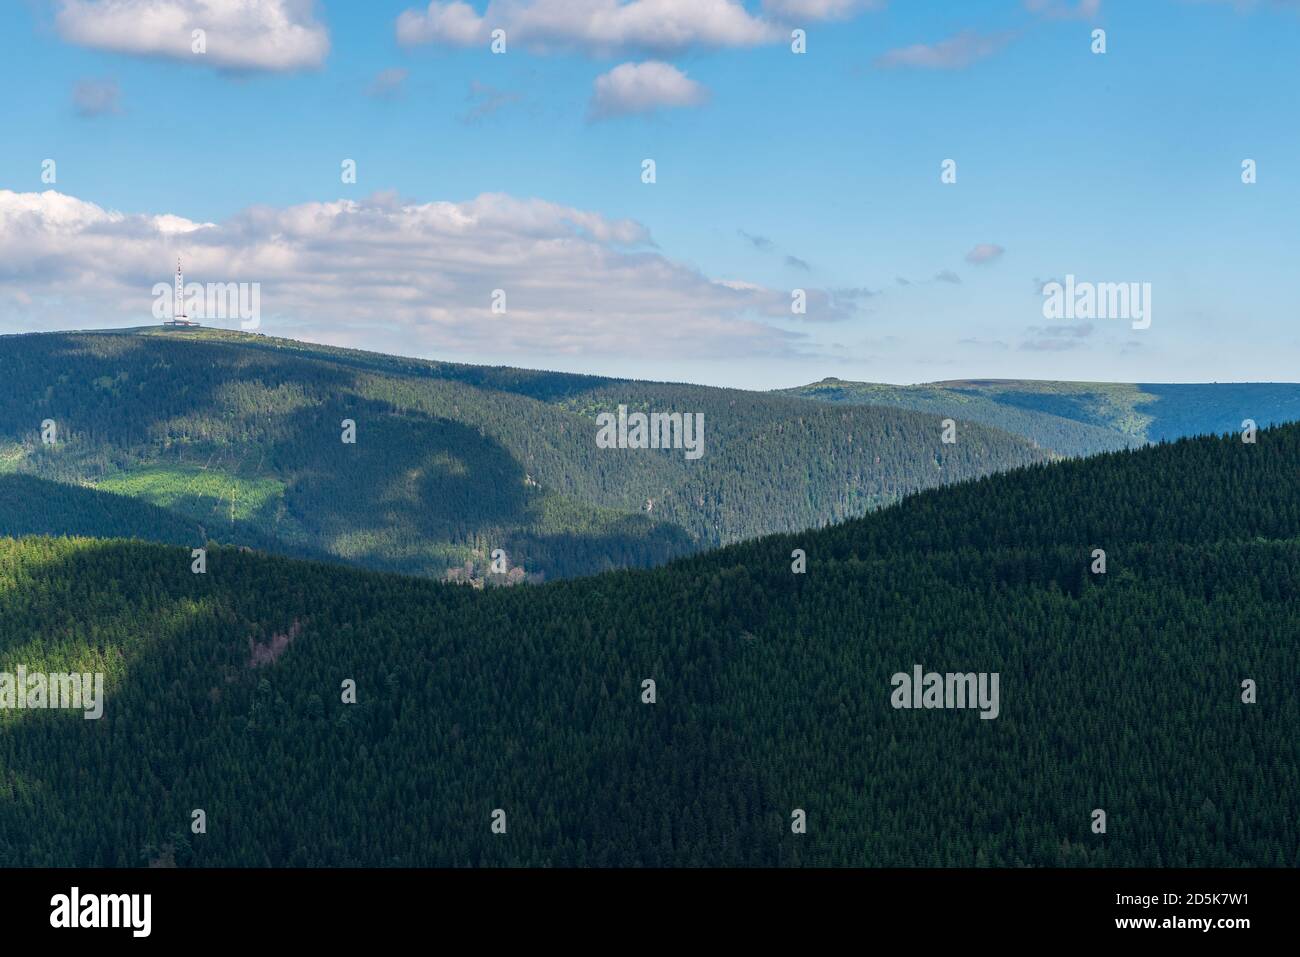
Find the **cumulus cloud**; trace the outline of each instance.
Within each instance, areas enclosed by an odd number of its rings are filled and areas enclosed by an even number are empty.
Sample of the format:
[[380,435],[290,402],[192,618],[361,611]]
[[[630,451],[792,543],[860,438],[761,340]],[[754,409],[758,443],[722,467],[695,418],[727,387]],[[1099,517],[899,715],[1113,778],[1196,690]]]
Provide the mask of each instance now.
[[709,96],[706,89],[669,64],[658,61],[648,61],[640,63],[624,63],[597,77],[594,83],[593,95],[589,105],[588,116],[593,121],[620,116],[649,113],[660,109],[696,106],[706,101]]
[[[289,71],[321,66],[329,50],[329,37],[326,28],[314,19],[314,0],[58,0],[55,26],[63,40],[81,46],[127,54],[162,57],[235,70]],[[194,30],[204,30],[207,51],[196,54],[192,47]]]
[[877,58],[874,64],[880,67],[907,67],[931,69],[961,69],[997,53],[1007,45],[1011,38],[1009,33],[983,35],[967,29],[953,37],[935,44],[918,44],[889,51]]
[[991,263],[1001,258],[1005,251],[1003,247],[990,243],[981,243],[972,248],[965,256],[966,262],[975,265],[982,265]]
[[112,80],[83,79],[74,86],[72,93],[73,106],[78,115],[87,118],[110,114],[120,113],[120,93],[117,83]]
[[[168,282],[180,254],[189,282],[260,282],[263,331],[396,352],[665,357],[787,356],[801,352],[806,336],[772,323],[792,319],[790,293],[727,277],[712,278],[659,252],[642,224],[545,201],[487,193],[469,201],[414,203],[391,195],[283,207],[252,207],[221,223],[198,223],[176,215],[123,214],[59,192],[21,193],[0,190],[0,301],[17,324],[30,328],[64,328],[71,313],[85,326],[152,325],[153,287]],[[846,319],[851,309],[823,290],[809,289],[805,321]],[[494,316],[490,303],[495,289],[505,290],[507,312]]]
[[646,54],[662,57],[699,49],[742,48],[789,41],[789,25],[822,21],[846,20],[860,13],[884,8],[887,0],[763,0],[760,14],[751,13],[742,0],[490,0],[482,14],[464,0],[433,0],[426,5],[405,10],[396,18],[396,40],[405,47],[429,44],[458,47],[488,44],[493,30],[505,30],[507,46],[517,43],[538,54],[576,52],[599,57]]
[[473,7],[459,0],[452,2],[430,2],[426,10],[405,10],[399,16],[396,23],[396,32],[399,43],[409,46],[431,43],[453,46],[470,46],[485,40],[491,30],[485,26],[485,18],[479,16]]
[[540,53],[577,51],[598,57],[633,52],[647,52],[665,55],[697,48],[749,47],[785,39],[789,34],[765,19],[751,15],[738,0],[520,0],[491,0],[482,15],[461,0],[434,0],[424,8],[407,9],[397,18],[396,33],[399,43],[408,46],[431,44],[465,46],[488,43],[492,29],[505,29],[508,45],[517,43]]

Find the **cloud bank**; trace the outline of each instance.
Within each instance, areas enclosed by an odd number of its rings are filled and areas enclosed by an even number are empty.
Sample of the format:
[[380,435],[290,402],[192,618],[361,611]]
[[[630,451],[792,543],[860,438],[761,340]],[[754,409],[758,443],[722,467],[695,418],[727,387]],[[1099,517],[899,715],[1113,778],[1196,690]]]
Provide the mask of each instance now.
[[[264,332],[396,352],[646,356],[666,359],[797,355],[805,335],[773,324],[773,320],[823,321],[846,318],[852,306],[821,290],[807,290],[807,315],[791,317],[791,290],[777,290],[734,279],[715,279],[659,253],[643,225],[541,200],[487,193],[469,201],[413,203],[382,194],[365,199],[250,208],[221,223],[199,223],[171,214],[123,214],[59,192],[20,193],[0,190],[0,304],[19,326],[34,329],[152,324],[153,286],[170,280],[177,256],[183,256],[187,282],[260,282]],[[504,290],[506,314],[492,314],[493,290]]]
[[809,21],[841,19],[883,5],[873,0],[770,0],[762,7],[767,16],[752,15],[739,0],[491,0],[482,14],[463,0],[434,0],[426,6],[403,10],[396,22],[397,41],[406,47],[428,44],[464,47],[488,43],[493,29],[505,29],[507,45],[518,43],[536,53],[577,52],[599,57],[646,53],[664,56],[699,49],[743,48],[789,40],[788,23],[792,18]]

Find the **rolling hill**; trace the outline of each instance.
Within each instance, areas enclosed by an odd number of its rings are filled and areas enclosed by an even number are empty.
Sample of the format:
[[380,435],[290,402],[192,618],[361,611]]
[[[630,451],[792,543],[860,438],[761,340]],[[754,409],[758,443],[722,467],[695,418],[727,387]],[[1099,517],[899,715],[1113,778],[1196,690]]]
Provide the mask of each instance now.
[[1079,456],[1190,436],[1240,431],[1244,419],[1253,419],[1259,427],[1300,420],[1300,385],[1288,383],[1137,384],[1004,380],[959,380],[907,386],[854,382],[831,378],[781,393],[839,405],[871,405],[910,409],[976,422],[1031,439],[1041,447],[1066,456]]
[[[670,558],[762,534],[819,526],[861,514],[919,490],[1044,460],[1050,455],[1022,437],[964,423],[956,443],[943,444],[938,417],[903,409],[835,408],[772,394],[414,360],[210,329],[182,332],[149,330],[0,337],[0,470],[132,497],[201,524],[208,538],[296,555],[321,555],[365,567],[438,577],[466,565],[480,578],[497,548],[534,580],[661,564]],[[636,411],[704,414],[704,454],[693,461],[680,449],[598,449],[596,416],[622,406]],[[0,515],[0,533],[31,533],[32,525],[8,526]],[[345,420],[355,424],[355,443],[345,442]],[[47,421],[55,441],[43,442]]]
[[[1263,430],[1255,443],[1207,437],[1058,462],[924,492],[874,514],[815,531],[765,537],[646,569],[486,592],[412,578],[214,546],[206,574],[192,574],[188,549],[150,543],[66,538],[0,539],[0,669],[104,671],[109,689],[102,719],[49,710],[0,711],[0,865],[441,865],[1300,866],[1300,601],[1300,425]],[[919,666],[941,672],[998,674],[1001,694],[996,719],[965,709],[894,708],[894,676]],[[796,810],[806,813],[806,834],[791,830]],[[206,832],[191,830],[194,810],[205,812]],[[1095,572],[1095,548],[1106,550],[1106,572]],[[1105,833],[1094,831],[1095,810],[1107,813]]]

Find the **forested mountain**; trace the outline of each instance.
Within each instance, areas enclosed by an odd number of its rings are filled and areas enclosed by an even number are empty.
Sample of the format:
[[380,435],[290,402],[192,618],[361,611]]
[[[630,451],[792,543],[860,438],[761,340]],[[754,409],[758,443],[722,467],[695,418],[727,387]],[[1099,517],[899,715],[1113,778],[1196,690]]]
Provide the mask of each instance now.
[[[917,490],[1044,460],[1049,454],[1021,437],[963,422],[957,443],[944,444],[940,417],[901,409],[834,408],[780,395],[405,359],[218,330],[0,336],[0,470],[135,497],[202,524],[209,538],[293,554],[319,554],[377,569],[440,576],[468,561],[480,569],[499,547],[512,565],[549,578],[661,563],[675,556],[771,532],[818,526],[855,516]],[[703,456],[689,460],[682,449],[599,449],[596,416],[621,405],[635,411],[704,414]],[[0,513],[0,533],[75,531],[98,536],[100,525],[71,528],[52,511],[49,529],[13,524]],[[355,423],[355,443],[345,442],[345,420]]]
[[[649,569],[484,593],[429,581],[213,547],[205,574],[192,574],[189,550],[155,544],[44,538],[0,541],[0,669],[106,671],[109,691],[101,720],[63,711],[0,711],[0,865],[765,865],[1300,866],[1300,425],[1260,431],[1256,444],[1211,436],[1023,469],[926,493],[834,528],[767,537]],[[999,674],[1000,713],[892,707],[893,674],[929,670]],[[807,833],[792,832],[794,810],[806,812]],[[206,833],[192,833],[194,810],[205,811]],[[642,703],[646,678],[655,681],[655,704]],[[492,832],[495,810],[505,811],[506,833]],[[355,681],[356,704],[343,703],[346,681]],[[1092,830],[1097,809],[1106,812],[1105,834]]]
[[26,474],[0,474],[0,535],[16,537],[35,535],[129,539],[199,547],[210,541],[236,542],[247,547],[317,560],[339,560],[334,556],[302,543],[286,543],[272,538],[250,523],[238,520],[218,523],[211,536],[203,522],[135,497],[42,479]]
[[200,523],[145,501],[78,486],[72,486],[20,474],[0,475],[0,533],[14,537],[31,535],[130,538],[181,545],[202,546],[207,539]]
[[1157,384],[1091,383],[1018,380],[960,380],[906,386],[853,382],[830,378],[782,393],[843,405],[874,405],[912,409],[984,424],[1029,438],[1042,447],[1064,455],[1085,455],[1189,436],[1241,430],[1243,420],[1253,419],[1259,427],[1300,420],[1300,385],[1286,383]]

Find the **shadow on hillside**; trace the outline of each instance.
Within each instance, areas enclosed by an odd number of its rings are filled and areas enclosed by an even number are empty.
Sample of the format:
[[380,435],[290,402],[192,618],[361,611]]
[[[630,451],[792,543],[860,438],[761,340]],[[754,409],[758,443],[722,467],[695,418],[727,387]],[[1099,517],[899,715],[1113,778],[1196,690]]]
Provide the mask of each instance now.
[[[259,510],[250,524],[219,523],[206,514],[190,514],[213,534],[238,540],[255,527],[267,540],[248,543],[300,555],[314,545],[340,559],[397,570],[434,574],[450,550],[489,551],[511,533],[527,531],[538,555],[561,555],[565,569],[604,568],[608,557],[630,551],[639,565],[653,555],[677,553],[686,537],[682,531],[642,544],[622,543],[619,534],[565,537],[547,522],[541,493],[510,449],[479,427],[366,396],[368,370],[396,371],[378,360],[347,367],[293,351],[217,341],[193,342],[161,336],[61,335],[6,343],[13,360],[10,386],[0,398],[0,435],[7,433],[30,448],[24,469],[68,483],[154,464],[180,464],[248,477],[274,475],[285,483],[284,500]],[[58,422],[62,444],[48,449],[35,441],[43,418]],[[483,370],[485,375],[518,379],[517,386],[543,380],[507,370]],[[343,420],[356,422],[356,444],[342,442]],[[481,377],[472,384],[490,388],[497,384]],[[520,411],[506,405],[499,414],[506,418]],[[412,555],[411,561],[390,561],[393,555]]]
[[1300,420],[1300,385],[1285,383],[1218,383],[1212,385],[1190,384],[1145,384],[1138,386],[1142,392],[1154,396],[1156,400],[1142,405],[1142,411],[1153,418],[1148,427],[1148,435],[1153,442],[1187,435],[1241,433],[1243,420],[1253,419],[1259,428]]

